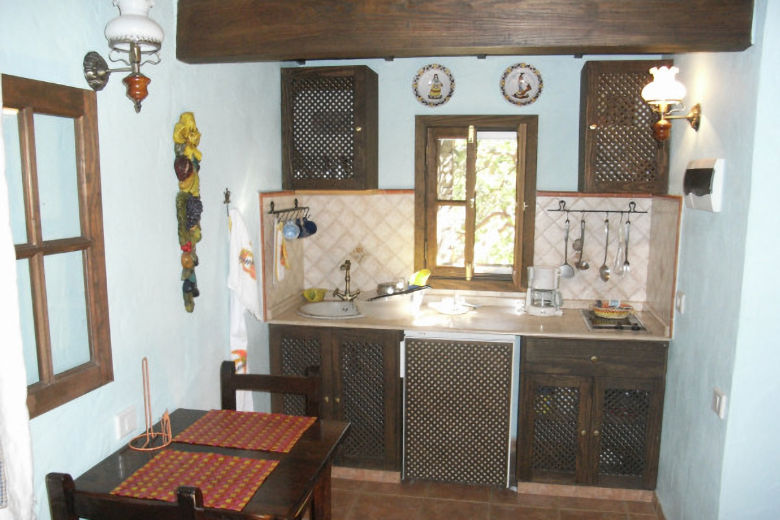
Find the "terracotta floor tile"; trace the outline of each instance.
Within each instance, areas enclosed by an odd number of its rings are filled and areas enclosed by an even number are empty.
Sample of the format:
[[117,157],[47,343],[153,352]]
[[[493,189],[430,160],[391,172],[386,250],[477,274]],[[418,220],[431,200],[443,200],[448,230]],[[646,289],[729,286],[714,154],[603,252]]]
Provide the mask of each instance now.
[[567,497],[558,497],[559,501],[559,507],[563,509],[581,510],[611,512],[619,512],[623,513],[627,512],[626,506],[624,502],[617,500],[598,499]]
[[559,512],[559,520],[628,520],[628,513],[586,510],[577,510],[561,509]]
[[475,501],[489,502],[490,496],[491,488],[487,486],[475,486],[462,484],[431,482],[428,485],[427,496],[434,498]]
[[357,480],[332,478],[331,481],[331,485],[332,489],[341,489],[353,491],[356,491],[362,488],[362,487],[365,482]]
[[420,510],[420,519],[431,520],[489,520],[489,504],[486,502],[468,502],[452,500],[432,499],[426,499]]
[[656,516],[656,508],[654,503],[650,502],[637,502],[625,501],[628,513],[651,515]]
[[520,494],[508,489],[496,490],[492,490],[490,499],[492,503],[514,505],[537,508],[556,508],[560,505],[561,498],[556,496],[531,494]]
[[421,497],[426,495],[428,488],[428,482],[420,481],[410,481],[412,482],[394,483],[368,482],[364,482],[360,490],[364,493],[371,493],[410,496],[417,496]]
[[516,506],[505,504],[499,504],[491,503],[489,520],[559,520],[559,514],[557,509]]
[[359,496],[357,492],[334,488],[331,492],[331,509],[334,520],[339,520],[347,517],[349,512]]
[[388,495],[372,494],[361,494],[352,506],[347,516],[344,520],[361,520],[372,519],[395,520],[418,520],[419,516],[419,512],[425,501],[419,498]]

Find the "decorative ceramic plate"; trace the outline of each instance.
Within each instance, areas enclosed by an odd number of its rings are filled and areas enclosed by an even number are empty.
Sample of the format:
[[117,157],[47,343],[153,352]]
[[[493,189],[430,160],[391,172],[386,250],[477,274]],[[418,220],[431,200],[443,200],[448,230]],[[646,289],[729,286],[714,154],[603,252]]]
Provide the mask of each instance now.
[[455,81],[448,68],[438,64],[430,64],[423,67],[419,70],[414,78],[412,86],[417,100],[424,105],[433,107],[441,105],[447,102],[451,97],[455,88]]
[[507,68],[502,75],[500,82],[500,87],[503,97],[512,104],[521,105],[527,105],[533,103],[541,94],[543,86],[543,80],[538,70],[531,65],[524,63],[518,63]]

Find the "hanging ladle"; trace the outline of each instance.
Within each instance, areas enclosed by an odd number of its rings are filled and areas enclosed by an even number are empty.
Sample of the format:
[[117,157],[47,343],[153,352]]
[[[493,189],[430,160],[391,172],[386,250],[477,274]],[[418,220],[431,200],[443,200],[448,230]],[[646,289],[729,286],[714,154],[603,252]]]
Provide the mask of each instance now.
[[630,266],[628,258],[629,250],[629,235],[631,223],[630,220],[630,211],[625,225],[625,260],[622,267],[623,268],[623,272],[628,273],[630,270]]
[[570,222],[567,213],[567,217],[565,223],[564,240],[565,244],[564,263],[560,267],[560,276],[563,278],[571,278],[574,276],[575,272],[574,268],[568,263],[568,245],[570,226]]
[[603,265],[599,268],[599,273],[601,280],[605,282],[609,280],[611,272],[609,267],[607,264],[607,257],[609,242],[609,221],[607,216],[604,223],[605,225],[605,232],[606,236],[605,247],[604,260]]
[[584,217],[582,218],[580,223],[581,233],[579,238],[574,241],[573,248],[574,250],[579,252],[578,260],[575,264],[575,267],[580,270],[586,270],[590,267],[588,262],[582,260],[584,245],[585,229],[586,225]]

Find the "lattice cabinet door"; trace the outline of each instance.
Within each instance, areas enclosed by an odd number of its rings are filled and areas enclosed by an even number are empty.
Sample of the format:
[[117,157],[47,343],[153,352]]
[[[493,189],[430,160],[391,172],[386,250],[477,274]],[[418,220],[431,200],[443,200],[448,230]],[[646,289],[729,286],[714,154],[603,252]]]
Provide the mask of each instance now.
[[668,190],[668,174],[669,160],[668,141],[658,142],[653,138],[652,127],[658,117],[641,97],[641,89],[653,79],[648,70],[653,66],[672,65],[671,60],[633,60],[629,61],[588,61],[582,69],[581,90],[579,192],[604,192],[665,194]]
[[378,82],[376,73],[366,66],[283,68],[281,73],[282,83],[282,184],[284,189],[377,189],[378,101]]
[[333,329],[334,400],[336,417],[350,422],[351,426],[336,455],[336,464],[351,466],[392,470],[398,470],[400,457],[400,398],[399,353],[402,331],[389,331],[361,329]]
[[653,489],[656,481],[658,453],[660,442],[660,427],[663,404],[662,382],[657,379],[595,378],[593,397],[593,418],[591,424],[592,445],[590,465],[594,472],[593,484],[602,485]]
[[590,473],[587,458],[590,437],[588,433],[590,424],[592,381],[590,377],[566,376],[528,373],[523,375],[519,415],[518,460],[517,475],[519,480],[529,480],[562,483],[576,483],[587,482]]
[[[270,357],[271,373],[282,375],[306,375],[308,367],[318,367],[322,383],[322,395],[327,396],[325,389],[331,385],[330,343],[330,333],[328,329],[317,327],[302,327],[278,325],[270,325],[269,329]],[[288,395],[284,396],[273,395],[272,400],[272,408],[274,412],[292,415],[305,415],[305,400],[303,396]],[[323,397],[320,404],[321,416],[326,417],[332,414],[332,403],[330,399],[326,403]]]
[[499,486],[507,486],[508,454],[513,343],[414,338],[406,340],[403,478]]

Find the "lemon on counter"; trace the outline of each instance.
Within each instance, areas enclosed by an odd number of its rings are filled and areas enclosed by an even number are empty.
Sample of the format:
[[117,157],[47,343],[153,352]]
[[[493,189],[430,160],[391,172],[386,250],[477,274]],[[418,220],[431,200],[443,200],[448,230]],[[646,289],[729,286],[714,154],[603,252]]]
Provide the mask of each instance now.
[[417,286],[424,286],[431,274],[431,271],[428,269],[422,269],[412,274],[409,278],[409,284]]
[[323,300],[326,293],[327,293],[327,289],[321,288],[308,288],[303,291],[303,295],[306,300],[310,302],[318,302]]

